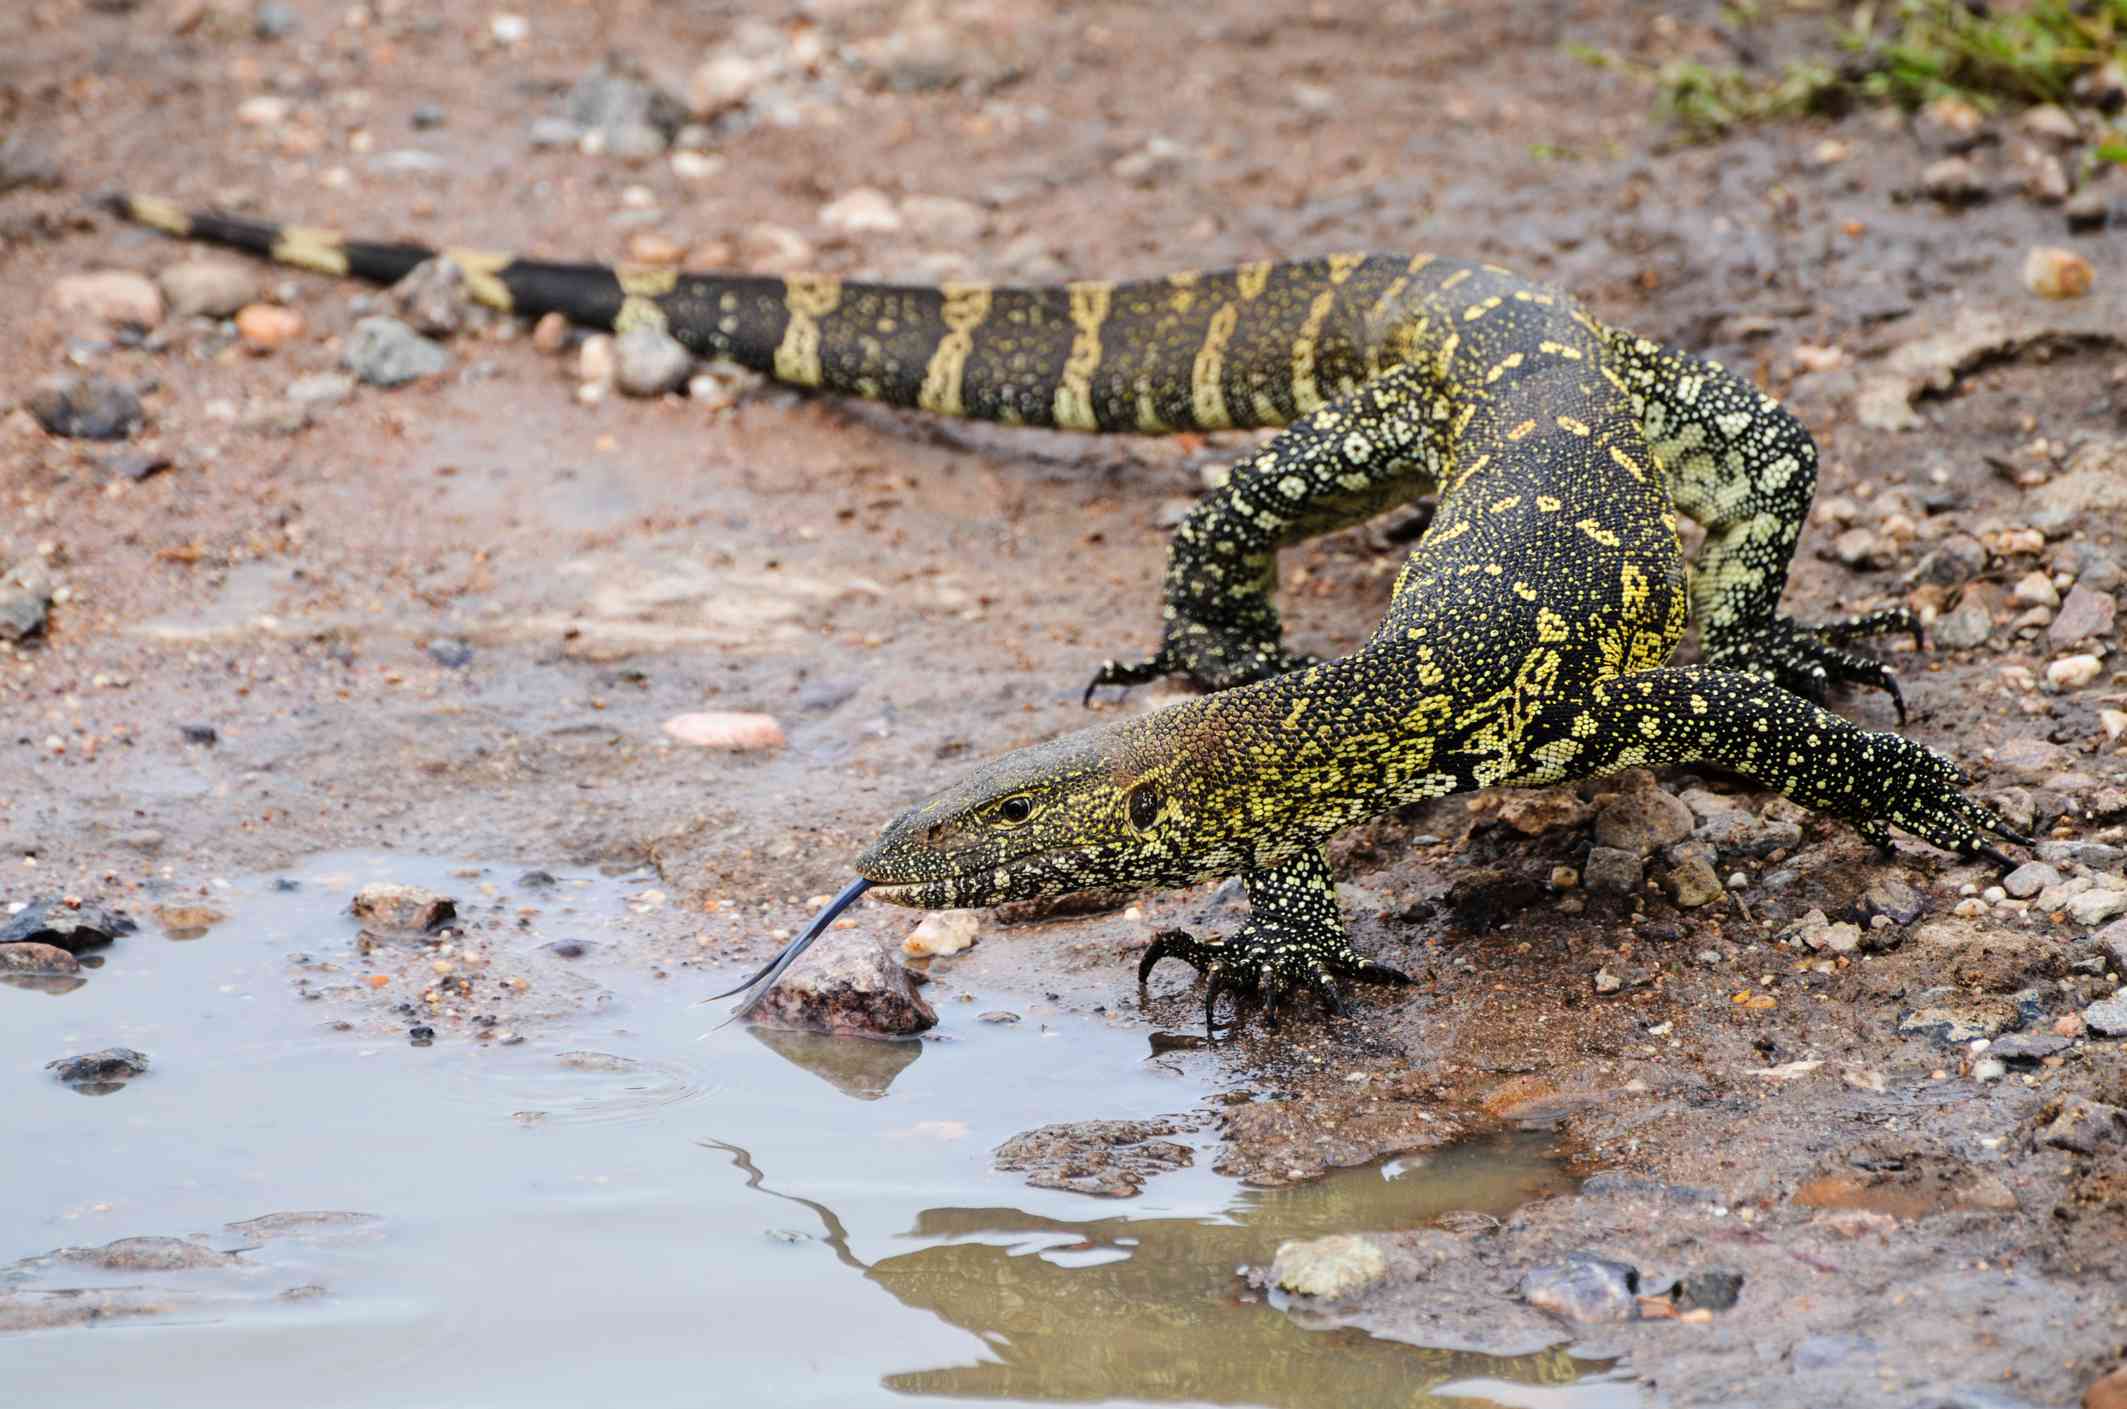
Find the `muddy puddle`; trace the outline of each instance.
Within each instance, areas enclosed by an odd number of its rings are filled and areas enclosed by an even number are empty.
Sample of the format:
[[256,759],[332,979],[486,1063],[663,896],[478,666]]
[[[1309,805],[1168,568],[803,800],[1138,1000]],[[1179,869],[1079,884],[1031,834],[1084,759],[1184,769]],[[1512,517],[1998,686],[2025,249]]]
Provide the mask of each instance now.
[[[935,1042],[881,1045],[714,1026],[722,1010],[691,1005],[713,974],[649,961],[639,905],[644,879],[564,873],[534,898],[517,893],[518,867],[466,868],[389,856],[339,856],[209,889],[222,921],[181,943],[153,924],[109,947],[82,983],[0,988],[0,1149],[7,1151],[0,1249],[0,1376],[11,1402],[68,1404],[865,1404],[1087,1400],[1123,1404],[1499,1404],[1601,1409],[1641,1402],[1618,1368],[1554,1353],[1512,1359],[1438,1351],[1303,1326],[1236,1275],[1293,1236],[1414,1226],[1450,1209],[1498,1213],[1563,1186],[1552,1151],[1534,1137],[1479,1144],[1265,1192],[1211,1174],[1208,1136],[1180,1136],[1199,1156],[1122,1203],[1033,1188],[991,1167],[991,1151],[1012,1134],[1055,1121],[1190,1115],[1216,1094],[1215,1061],[1200,1051],[1151,1055],[1146,1025],[1039,1009],[1022,995],[977,994],[975,1009],[1023,1008],[1019,1024],[962,1023]],[[521,945],[579,944],[566,1010],[479,1038],[445,1026],[428,1045],[333,994],[318,972],[359,968],[348,891],[377,878],[478,895],[498,915],[530,897]],[[150,1071],[111,1090],[73,1090],[43,1069],[54,1058],[118,1045],[149,1054]]]

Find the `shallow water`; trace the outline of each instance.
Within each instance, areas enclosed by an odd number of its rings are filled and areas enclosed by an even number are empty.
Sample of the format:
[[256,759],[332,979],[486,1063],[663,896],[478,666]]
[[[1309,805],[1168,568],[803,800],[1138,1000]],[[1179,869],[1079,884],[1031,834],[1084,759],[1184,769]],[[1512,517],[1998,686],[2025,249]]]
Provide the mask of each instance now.
[[[1449,1208],[1499,1212],[1561,1185],[1549,1151],[1526,1140],[1474,1146],[1276,1191],[1247,1190],[1208,1172],[1209,1153],[1122,1203],[1035,1189],[991,1169],[989,1151],[1009,1135],[1047,1122],[1191,1113],[1214,1088],[1213,1063],[1192,1051],[1151,1057],[1144,1025],[1049,1012],[995,1027],[963,1014],[1025,1003],[980,993],[933,1043],[873,1044],[730,1028],[698,1041],[722,1010],[689,1006],[697,976],[661,981],[626,951],[636,880],[575,876],[540,897],[542,938],[591,938],[581,1016],[533,1029],[523,1045],[476,1044],[445,1032],[432,1047],[333,1029],[335,1003],[296,997],[290,958],[346,953],[357,925],[344,914],[348,886],[387,877],[464,895],[485,880],[508,905],[517,866],[456,878],[446,862],[340,855],[298,867],[292,893],[261,877],[212,895],[231,919],[185,944],[146,924],[71,991],[0,988],[0,1148],[8,1152],[0,1228],[0,1289],[102,1288],[118,1315],[92,1325],[0,1335],[0,1378],[11,1402],[98,1405],[866,1405],[951,1400],[1274,1405],[1484,1403],[1602,1409],[1639,1402],[1617,1378],[1557,1353],[1512,1359],[1422,1350],[1347,1332],[1311,1332],[1255,1298],[1234,1274],[1294,1235],[1416,1225]],[[224,1267],[148,1272],[7,1263],[132,1236],[197,1236],[199,1246],[243,1255]],[[42,1070],[51,1058],[117,1044],[149,1053],[150,1074],[91,1100]],[[240,1225],[267,1215],[328,1210],[373,1217]]]

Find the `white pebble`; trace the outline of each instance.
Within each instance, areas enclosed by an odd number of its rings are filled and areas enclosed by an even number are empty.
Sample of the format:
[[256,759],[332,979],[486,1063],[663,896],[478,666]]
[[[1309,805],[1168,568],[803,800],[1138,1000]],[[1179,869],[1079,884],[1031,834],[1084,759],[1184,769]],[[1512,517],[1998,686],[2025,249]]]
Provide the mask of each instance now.
[[2103,667],[2098,657],[2088,654],[2079,654],[2061,658],[2049,663],[2046,669],[2046,678],[2049,684],[2058,689],[2074,689],[2089,685],[2098,678]]
[[946,956],[963,951],[975,943],[979,919],[974,912],[962,910],[931,913],[924,918],[902,942],[902,952],[912,957]]
[[735,751],[756,751],[780,748],[785,744],[785,735],[779,723],[772,716],[756,713],[712,711],[683,714],[667,719],[662,726],[665,733],[680,742],[699,747]]

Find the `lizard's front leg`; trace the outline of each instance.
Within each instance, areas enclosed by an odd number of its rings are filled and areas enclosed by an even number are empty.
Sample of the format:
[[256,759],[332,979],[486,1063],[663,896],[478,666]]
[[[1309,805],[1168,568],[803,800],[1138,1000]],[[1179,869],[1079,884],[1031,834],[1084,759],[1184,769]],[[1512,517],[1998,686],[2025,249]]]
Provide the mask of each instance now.
[[1130,686],[1178,673],[1207,691],[1223,690],[1313,664],[1314,659],[1285,649],[1275,597],[1277,553],[1280,547],[1362,521],[1428,491],[1438,479],[1438,435],[1430,423],[1434,404],[1417,369],[1405,366],[1382,375],[1341,400],[1300,420],[1233,468],[1226,483],[1202,500],[1178,528],[1171,546],[1163,589],[1163,643],[1157,655],[1134,663],[1106,661],[1087,689],[1087,699],[1101,685]]
[[1312,991],[1330,1013],[1342,1012],[1342,996],[1335,981],[1338,976],[1407,985],[1409,977],[1397,969],[1365,958],[1351,947],[1336,901],[1334,879],[1319,847],[1310,847],[1277,866],[1250,869],[1242,873],[1252,915],[1236,934],[1223,940],[1201,941],[1181,930],[1163,931],[1147,948],[1138,967],[1141,988],[1161,959],[1179,958],[1204,975],[1206,1036],[1214,1036],[1217,998],[1227,990],[1256,993],[1262,1003],[1267,1023],[1275,1028],[1280,1003],[1297,989]]

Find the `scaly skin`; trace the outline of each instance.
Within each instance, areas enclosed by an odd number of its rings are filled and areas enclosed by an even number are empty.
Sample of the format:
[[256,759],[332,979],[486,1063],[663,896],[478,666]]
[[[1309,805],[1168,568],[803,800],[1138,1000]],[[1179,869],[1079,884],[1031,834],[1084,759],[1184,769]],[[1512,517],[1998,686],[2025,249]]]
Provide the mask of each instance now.
[[[1207,1018],[1222,989],[1256,991],[1269,1009],[1303,986],[1337,1006],[1336,978],[1403,979],[1350,948],[1320,846],[1341,827],[1406,803],[1484,787],[1546,785],[1645,764],[1710,763],[1751,777],[1888,845],[1891,826],[1956,852],[2005,860],[1983,840],[2003,823],[1962,793],[1963,775],[1946,759],[1893,733],[1864,731],[1816,704],[1835,683],[1871,684],[1904,703],[1883,665],[1845,648],[1855,638],[1915,628],[1902,611],[1814,628],[1778,615],[1778,603],[1815,484],[1816,446],[1790,414],[1718,365],[1599,324],[1566,295],[1495,268],[1433,258],[1353,254],[1132,282],[1017,289],[970,283],[936,289],[552,263],[450,250],[476,299],[519,314],[557,310],[594,327],[658,326],[699,354],[732,359],[781,380],[950,415],[1104,432],[1287,426],[1241,462],[1177,530],[1166,575],[1163,641],[1149,660],[1104,665],[1093,686],[1183,675],[1214,694],[995,759],[893,822],[856,865],[884,900],[927,908],[982,906],[1097,887],[1169,887],[1239,873],[1252,918],[1223,943],[1162,934],[1140,968],[1177,956],[1207,973]],[[1287,650],[1273,600],[1278,549],[1437,490],[1440,507],[1400,575],[1385,619],[1357,654],[1322,663]],[[431,251],[175,208],[153,198],[115,197],[114,210],[172,234],[228,245],[325,272],[395,281]],[[1703,665],[1668,665],[1691,614],[1701,622]],[[1688,575],[1677,536],[1680,512],[1707,531]]]

